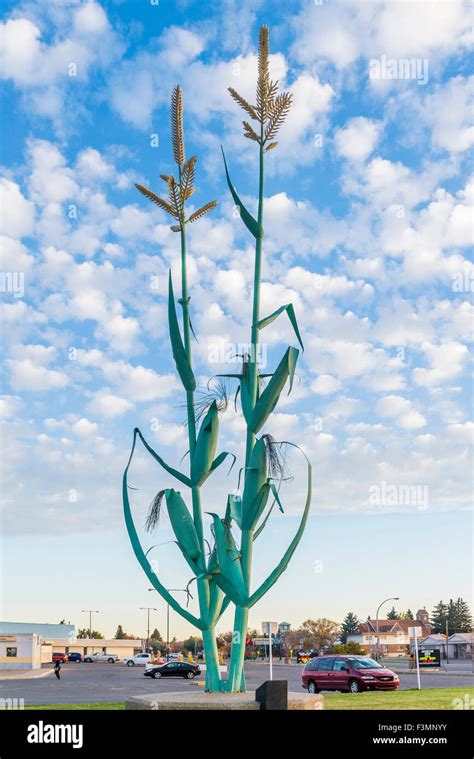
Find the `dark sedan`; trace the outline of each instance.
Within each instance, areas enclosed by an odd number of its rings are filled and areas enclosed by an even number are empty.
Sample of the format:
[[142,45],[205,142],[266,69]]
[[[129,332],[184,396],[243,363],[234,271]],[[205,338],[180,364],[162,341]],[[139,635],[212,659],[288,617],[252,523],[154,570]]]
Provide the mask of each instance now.
[[162,665],[150,665],[146,666],[144,673],[145,676],[154,678],[169,677],[182,677],[188,679],[192,679],[201,673],[200,666],[186,662],[175,661],[171,661]]

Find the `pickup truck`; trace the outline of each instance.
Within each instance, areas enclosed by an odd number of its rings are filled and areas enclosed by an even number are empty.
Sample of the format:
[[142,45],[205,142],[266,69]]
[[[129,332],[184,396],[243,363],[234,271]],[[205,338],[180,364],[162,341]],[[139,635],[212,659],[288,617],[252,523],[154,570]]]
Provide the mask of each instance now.
[[151,654],[147,653],[141,653],[131,657],[125,657],[123,660],[123,664],[129,667],[138,666],[145,666],[148,664],[152,663],[152,658]]
[[91,655],[84,655],[84,662],[90,663],[99,661],[102,662],[114,663],[118,661],[118,656],[114,654],[110,654],[102,652],[97,652]]

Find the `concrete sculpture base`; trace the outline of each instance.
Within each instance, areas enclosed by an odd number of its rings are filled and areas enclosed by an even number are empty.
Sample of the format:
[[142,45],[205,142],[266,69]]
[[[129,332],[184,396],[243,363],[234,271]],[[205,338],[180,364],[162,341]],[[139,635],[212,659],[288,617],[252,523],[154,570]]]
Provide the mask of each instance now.
[[[218,710],[248,710],[255,711],[261,709],[261,705],[255,699],[255,692],[233,694],[223,693],[207,693],[200,691],[192,693],[184,692],[148,694],[129,698],[125,706],[126,710]],[[324,697],[316,694],[288,692],[288,710],[321,710],[325,709]]]

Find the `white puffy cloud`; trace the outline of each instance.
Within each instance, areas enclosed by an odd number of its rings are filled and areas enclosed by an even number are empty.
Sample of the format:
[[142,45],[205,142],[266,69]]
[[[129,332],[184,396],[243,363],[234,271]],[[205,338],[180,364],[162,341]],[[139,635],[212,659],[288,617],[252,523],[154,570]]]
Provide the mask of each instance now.
[[7,359],[5,363],[9,371],[9,380],[11,387],[18,391],[23,390],[29,392],[36,392],[60,389],[66,386],[69,381],[67,375],[60,371],[53,369],[49,369],[43,366],[36,365],[30,358],[25,359]]
[[472,123],[472,112],[474,104],[474,77],[459,77],[450,78],[446,83],[437,85],[434,94],[428,94],[422,103],[420,103],[419,116],[431,128],[431,137],[434,147],[444,149],[453,154],[468,150],[474,143],[474,127]]
[[77,7],[69,8],[67,13],[62,13],[56,5],[51,11],[49,19],[40,16],[39,9],[26,4],[16,12],[16,16],[0,24],[0,78],[12,80],[24,97],[23,101],[28,110],[52,120],[58,132],[63,134],[73,121],[83,115],[82,104],[85,98],[82,87],[88,80],[91,73],[108,67],[112,61],[122,53],[123,46],[118,35],[111,28],[104,10],[100,4],[95,2],[86,2]]
[[415,383],[420,386],[431,387],[437,386],[445,382],[453,380],[461,374],[468,359],[469,353],[467,346],[457,342],[451,341],[438,345],[427,343],[423,344],[421,348],[425,355],[430,365],[429,369],[422,367],[416,367],[413,371],[413,378]]
[[338,391],[342,389],[342,383],[334,377],[330,375],[326,374],[321,374],[312,382],[311,387],[312,391],[319,395],[329,395],[333,394]]
[[73,432],[80,437],[88,437],[95,434],[98,430],[98,426],[95,422],[90,422],[87,418],[83,417],[73,424],[72,427]]
[[33,229],[34,217],[34,205],[24,197],[18,185],[4,178],[0,178],[0,233],[15,238],[22,238],[30,235]]
[[2,395],[4,396],[0,396],[0,416],[3,418],[9,418],[15,415],[23,406],[23,402],[20,396]]
[[98,3],[88,2],[73,11],[70,17],[70,27],[63,36],[50,44],[42,41],[40,28],[28,18],[10,18],[0,26],[0,73],[3,78],[12,79],[19,87],[52,85],[59,80],[66,82],[71,75],[70,67],[72,63],[77,67],[74,75],[81,79],[85,78],[93,64],[99,65],[105,60],[110,60],[112,44],[116,41],[103,10]]
[[382,398],[377,401],[376,406],[377,413],[383,417],[393,418],[398,426],[407,430],[418,429],[426,425],[426,419],[419,411],[415,409],[411,401],[401,396],[390,395]]
[[29,186],[32,198],[39,203],[44,204],[48,202],[57,203],[73,199],[78,192],[78,186],[74,178],[72,170],[66,166],[66,161],[57,147],[50,142],[43,140],[33,140],[29,146],[32,168],[29,182]]
[[115,394],[105,387],[94,393],[92,400],[88,405],[89,410],[94,413],[106,418],[115,418],[121,416],[128,411],[134,408],[134,405],[126,399]]
[[463,0],[414,2],[391,2],[387,0],[381,3],[361,2],[357,0],[338,0],[331,3],[305,4],[293,22],[298,35],[292,51],[297,60],[306,65],[319,64],[323,59],[340,69],[347,69],[360,58],[371,58],[383,55],[397,58],[430,56],[430,64],[436,63],[439,58],[467,47],[471,38],[469,4]]
[[352,161],[365,161],[373,151],[378,141],[381,131],[381,124],[364,117],[354,117],[344,127],[336,132],[334,139],[338,153],[345,158]]
[[0,270],[6,272],[28,272],[33,263],[33,257],[28,253],[28,249],[19,241],[10,237],[0,236]]

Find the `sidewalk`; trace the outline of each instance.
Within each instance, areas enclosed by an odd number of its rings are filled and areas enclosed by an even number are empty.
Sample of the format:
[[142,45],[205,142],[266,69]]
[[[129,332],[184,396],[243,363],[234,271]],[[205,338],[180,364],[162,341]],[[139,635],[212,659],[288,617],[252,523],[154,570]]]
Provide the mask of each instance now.
[[34,670],[16,670],[6,669],[0,670],[0,681],[7,680],[18,680],[35,679],[45,677],[54,673],[54,668],[41,668]]

